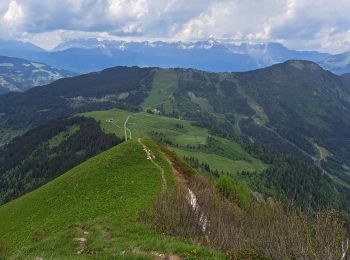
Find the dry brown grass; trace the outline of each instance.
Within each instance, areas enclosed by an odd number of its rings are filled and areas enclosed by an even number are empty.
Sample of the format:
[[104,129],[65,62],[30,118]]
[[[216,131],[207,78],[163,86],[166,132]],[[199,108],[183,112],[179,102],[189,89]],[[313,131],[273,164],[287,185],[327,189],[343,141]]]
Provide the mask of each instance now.
[[[218,193],[214,185],[208,182],[202,177],[198,175],[193,175],[187,184],[180,184],[172,190],[160,195],[150,209],[142,215],[143,220],[161,232],[184,237],[209,246],[232,253],[232,257],[240,250],[249,249],[273,259],[340,259],[342,241],[346,238],[339,216],[334,212],[320,212],[310,215],[294,209],[286,210],[278,203],[263,204],[254,202],[251,208],[242,210],[233,202],[226,199]],[[189,187],[198,199],[198,206],[195,211],[189,203]],[[208,221],[204,232],[201,222],[204,216]]]

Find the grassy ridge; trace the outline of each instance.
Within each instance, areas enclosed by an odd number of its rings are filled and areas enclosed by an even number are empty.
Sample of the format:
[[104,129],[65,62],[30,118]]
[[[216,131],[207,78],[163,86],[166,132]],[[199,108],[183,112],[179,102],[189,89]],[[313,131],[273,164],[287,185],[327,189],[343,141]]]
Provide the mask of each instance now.
[[[207,163],[215,170],[234,173],[244,170],[258,171],[266,167],[262,162],[254,158],[244,151],[240,145],[233,141],[214,136],[206,129],[192,125],[189,121],[172,118],[146,113],[134,113],[122,110],[112,109],[112,110],[88,112],[83,115],[92,117],[99,121],[103,130],[109,133],[114,133],[120,137],[124,137],[124,122],[129,115],[128,127],[131,130],[133,138],[141,137],[146,135],[150,135],[157,139],[163,139],[163,141],[172,143],[169,148],[181,156],[194,156],[201,162]],[[207,137],[214,137],[218,146],[225,149],[216,151],[197,147],[207,145]]]
[[[158,234],[138,222],[138,213],[149,205],[160,191],[162,186],[162,180],[159,170],[146,158],[141,146],[137,141],[132,140],[115,147],[95,157],[76,167],[53,181],[30,193],[0,207],[0,237],[7,245],[11,253],[20,258],[33,258],[37,257],[78,259],[84,257],[77,254],[77,242],[73,239],[83,236],[87,239],[84,246],[86,252],[93,255],[97,258],[110,258],[121,257],[135,259],[136,254],[141,259],[148,259],[151,251],[188,255],[195,248],[204,256],[213,255],[210,251],[181,240]],[[164,168],[169,188],[174,182],[170,167],[165,160],[157,151],[152,141],[145,140],[144,143],[153,151],[156,156],[157,163]],[[79,230],[86,230],[87,235],[82,234]]]

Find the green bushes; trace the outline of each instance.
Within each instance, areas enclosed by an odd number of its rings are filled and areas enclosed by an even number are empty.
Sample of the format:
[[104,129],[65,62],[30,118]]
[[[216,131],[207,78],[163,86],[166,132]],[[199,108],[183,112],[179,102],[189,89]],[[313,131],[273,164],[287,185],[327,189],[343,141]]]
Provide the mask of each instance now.
[[230,198],[234,196],[234,184],[232,179],[228,176],[223,176],[219,178],[217,185],[218,189],[225,197]]
[[236,202],[240,207],[245,208],[246,208],[251,204],[252,200],[252,195],[249,187],[247,183],[243,180],[233,180],[232,177],[228,176],[224,176],[220,177],[217,183],[217,187],[220,193],[224,195],[227,198]]

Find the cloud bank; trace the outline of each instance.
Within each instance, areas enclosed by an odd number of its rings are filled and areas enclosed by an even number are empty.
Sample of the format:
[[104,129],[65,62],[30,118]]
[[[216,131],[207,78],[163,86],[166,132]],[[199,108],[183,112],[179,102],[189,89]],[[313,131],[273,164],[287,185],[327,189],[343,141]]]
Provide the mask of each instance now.
[[350,8],[350,1],[346,0],[248,0],[144,0],[52,0],[48,1],[36,0],[0,0],[0,32],[3,37],[22,39],[28,39],[44,46],[52,46],[70,37],[126,37],[138,39],[198,40],[210,37],[230,39],[239,42],[260,42],[275,41],[283,43],[290,47],[300,49],[314,49],[335,52],[344,51],[350,49],[350,17],[347,12]]

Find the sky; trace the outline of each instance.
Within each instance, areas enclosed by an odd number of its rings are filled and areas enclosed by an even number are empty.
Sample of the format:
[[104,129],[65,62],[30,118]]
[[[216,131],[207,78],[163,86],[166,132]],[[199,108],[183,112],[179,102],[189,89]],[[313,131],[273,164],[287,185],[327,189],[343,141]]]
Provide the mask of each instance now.
[[50,49],[62,42],[76,38],[91,38],[136,40],[193,41],[213,38],[236,42],[262,43],[267,42],[279,42],[290,48],[301,50],[315,50],[336,53],[350,50],[350,0],[200,0],[0,0],[0,32],[1,38],[29,41],[46,49]]

